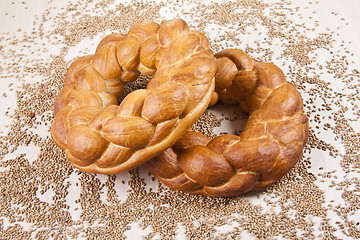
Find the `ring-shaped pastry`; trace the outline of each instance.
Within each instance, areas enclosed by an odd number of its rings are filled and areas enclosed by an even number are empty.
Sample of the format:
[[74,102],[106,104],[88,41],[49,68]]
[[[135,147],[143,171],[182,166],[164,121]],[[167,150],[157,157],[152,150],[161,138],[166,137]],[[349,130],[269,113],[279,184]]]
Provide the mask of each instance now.
[[[55,115],[51,128],[51,136],[55,143],[64,150],[67,158],[75,167],[88,172],[113,174],[132,169],[161,153],[175,143],[205,111],[211,99],[215,85],[216,61],[209,45],[207,38],[200,32],[191,30],[182,19],[164,21],[159,25],[152,21],[141,21],[132,26],[127,35],[117,34],[112,34],[104,38],[99,44],[94,55],[81,57],[73,62],[66,73],[65,85],[56,98],[54,105]],[[140,73],[154,76],[149,82],[146,88],[137,90],[126,96],[119,106],[117,100],[123,92],[124,88],[123,84],[136,80]]]
[[289,171],[302,156],[303,148],[307,141],[309,132],[308,119],[303,110],[303,101],[295,86],[285,80],[283,72],[274,64],[259,62],[250,58],[245,52],[235,49],[227,49],[215,54],[217,61],[216,86],[216,94],[224,103],[233,104],[239,104],[243,111],[249,113],[249,118],[242,133],[238,136],[234,135],[224,135],[211,139],[202,134],[189,131],[172,147],[145,164],[151,173],[170,188],[196,194],[225,197],[238,195],[253,190],[260,190],[268,187],[277,181]]

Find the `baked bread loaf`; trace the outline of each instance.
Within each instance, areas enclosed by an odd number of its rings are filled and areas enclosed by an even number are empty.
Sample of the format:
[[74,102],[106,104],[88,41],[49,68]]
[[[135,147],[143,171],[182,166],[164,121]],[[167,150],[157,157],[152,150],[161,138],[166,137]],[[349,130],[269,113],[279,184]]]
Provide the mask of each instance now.
[[225,135],[210,139],[202,134],[189,131],[172,147],[145,164],[149,171],[168,187],[190,193],[224,197],[238,195],[253,190],[260,190],[268,187],[277,181],[292,168],[302,155],[303,148],[308,138],[308,118],[303,112],[303,102],[299,93],[293,85],[285,80],[283,72],[274,64],[255,61],[242,51],[234,49],[227,49],[216,54],[217,61],[216,86],[215,100],[217,96],[225,103],[232,104],[238,103],[242,109],[250,115],[243,132],[239,136],[233,135]]
[[[104,38],[99,44],[94,55],[81,57],[72,63],[66,74],[64,87],[55,99],[54,108],[55,115],[51,128],[51,136],[55,143],[64,150],[67,158],[75,167],[88,172],[113,174],[132,169],[159,154],[174,144],[204,112],[210,102],[215,86],[216,61],[209,45],[207,38],[200,32],[191,30],[182,19],[164,21],[159,25],[152,21],[141,21],[132,26],[127,35],[117,34],[112,34]],[[155,75],[148,84],[146,89],[137,90],[131,93],[118,105],[118,99],[123,92],[123,84],[136,80],[140,73],[147,75]]]

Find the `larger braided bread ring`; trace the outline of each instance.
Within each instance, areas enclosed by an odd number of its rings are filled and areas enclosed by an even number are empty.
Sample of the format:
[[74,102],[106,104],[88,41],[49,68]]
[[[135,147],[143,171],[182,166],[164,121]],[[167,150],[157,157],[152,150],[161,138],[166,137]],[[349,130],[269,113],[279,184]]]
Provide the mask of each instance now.
[[[190,30],[187,24],[181,20],[164,21],[159,25],[152,21],[141,21],[132,26],[127,35],[117,34],[112,34],[104,38],[99,44],[94,55],[82,57],[73,62],[66,73],[65,86],[55,99],[55,115],[51,128],[51,136],[55,143],[64,150],[67,158],[75,167],[85,171],[99,173],[112,174],[132,169],[155,156],[174,144],[205,111],[214,91],[215,83],[216,61],[209,47],[207,38],[199,32]],[[131,93],[118,105],[118,100],[124,89],[123,84],[134,80],[139,76],[140,72],[146,75],[155,75],[148,84],[146,89],[137,90]]]
[[152,174],[165,184],[171,188],[191,193],[213,196],[235,196],[253,190],[264,189],[277,181],[292,168],[302,155],[303,149],[308,137],[308,119],[303,112],[303,102],[299,93],[293,85],[286,81],[283,72],[273,64],[258,62],[252,59],[241,50],[229,49],[216,54],[218,70],[216,76],[216,91],[223,103],[239,103],[242,109],[250,115],[243,132],[239,136],[233,135],[225,135],[210,139],[202,134],[189,131],[171,148],[145,164]]

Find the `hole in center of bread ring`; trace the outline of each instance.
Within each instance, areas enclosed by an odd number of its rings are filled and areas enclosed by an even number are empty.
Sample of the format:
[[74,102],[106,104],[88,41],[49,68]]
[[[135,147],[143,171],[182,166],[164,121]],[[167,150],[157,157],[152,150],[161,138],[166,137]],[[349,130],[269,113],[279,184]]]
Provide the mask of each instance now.
[[239,111],[244,111],[250,115],[243,130],[240,135],[223,135],[212,139],[200,133],[189,131],[172,147],[145,164],[149,171],[168,187],[195,194],[225,197],[238,195],[253,190],[259,190],[268,187],[277,181],[289,171],[301,157],[304,146],[308,138],[308,120],[303,111],[303,102],[299,93],[293,85],[285,80],[284,74],[278,67],[271,63],[263,63],[252,59],[244,52],[237,49],[227,49],[215,54],[217,67],[215,91],[212,98],[211,104],[215,104],[218,99],[227,104],[236,104],[240,107]]

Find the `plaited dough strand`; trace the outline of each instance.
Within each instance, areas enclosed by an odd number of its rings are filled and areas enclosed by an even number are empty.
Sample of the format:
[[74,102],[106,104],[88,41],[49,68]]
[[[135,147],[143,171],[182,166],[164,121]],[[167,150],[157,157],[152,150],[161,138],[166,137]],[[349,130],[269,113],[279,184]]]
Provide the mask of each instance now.
[[[128,35],[112,34],[104,38],[98,46],[94,56],[85,56],[75,61],[70,67],[66,75],[65,86],[60,92],[55,101],[55,117],[52,123],[51,134],[56,144],[64,150],[67,157],[74,166],[85,171],[112,174],[132,169],[153,157],[176,142],[182,135],[201,115],[205,110],[210,100],[215,85],[214,80],[216,68],[215,59],[208,45],[206,37],[201,33],[190,30],[184,21],[177,19],[163,22],[159,25],[151,21],[143,21],[136,24],[130,29]],[[141,72],[146,75],[156,74],[145,89],[138,90],[131,93],[122,101],[126,103],[117,107],[117,101],[123,90],[123,84],[135,80]]]
[[171,188],[195,194],[214,196],[235,196],[253,190],[260,190],[268,187],[277,181],[290,170],[301,157],[303,148],[308,139],[308,120],[303,111],[302,100],[300,95],[292,84],[286,82],[282,71],[274,65],[269,63],[262,63],[252,59],[242,51],[235,49],[227,49],[215,55],[217,59],[216,90],[214,99],[217,95],[225,103],[233,104],[238,103],[249,115],[249,119],[241,136],[229,135],[224,135],[211,139],[199,133],[189,131],[172,147],[145,164],[151,173],[160,179],[163,183]]

